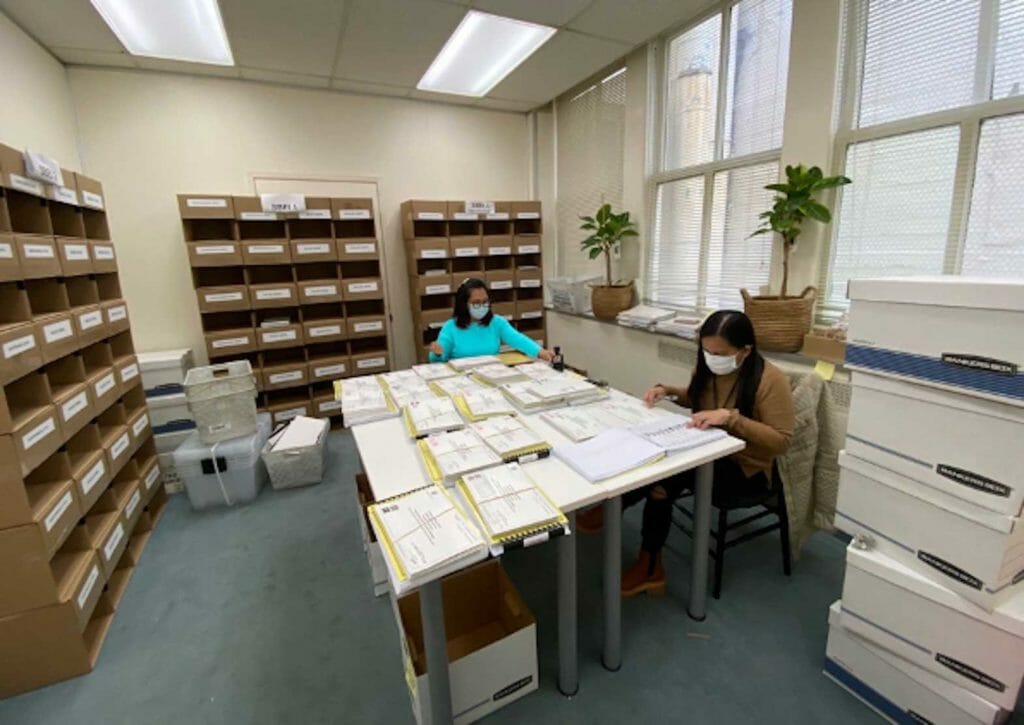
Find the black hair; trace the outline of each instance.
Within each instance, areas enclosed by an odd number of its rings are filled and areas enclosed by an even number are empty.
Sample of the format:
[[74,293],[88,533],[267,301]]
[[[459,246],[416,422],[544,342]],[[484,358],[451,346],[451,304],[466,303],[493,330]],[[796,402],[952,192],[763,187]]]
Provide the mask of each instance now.
[[[481,289],[489,293],[487,286],[483,281],[477,278],[468,278],[462,282],[456,292],[453,316],[456,321],[456,325],[461,329],[467,329],[474,321],[469,312],[469,297],[473,290]],[[487,315],[478,322],[486,327],[493,318],[493,312],[489,311]]]
[[688,395],[694,411],[701,410],[704,396],[714,377],[704,358],[702,342],[705,337],[719,336],[735,348],[750,346],[751,350],[739,368],[739,375],[736,386],[736,407],[743,416],[752,417],[757,390],[760,384],[764,369],[764,360],[758,351],[753,325],[748,317],[742,312],[734,310],[720,310],[710,315],[704,322],[699,330],[697,361],[696,368],[688,388]]

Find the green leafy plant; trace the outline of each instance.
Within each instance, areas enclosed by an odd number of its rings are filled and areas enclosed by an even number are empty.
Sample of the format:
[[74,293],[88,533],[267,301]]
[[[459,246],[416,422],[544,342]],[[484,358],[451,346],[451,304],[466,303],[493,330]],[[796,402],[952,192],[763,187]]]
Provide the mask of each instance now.
[[611,256],[625,238],[638,236],[635,226],[635,222],[630,221],[630,212],[614,213],[610,204],[604,204],[597,211],[594,216],[579,216],[582,223],[580,229],[592,234],[581,242],[581,250],[588,252],[589,259],[594,260],[604,253],[606,268],[606,286],[612,287]]
[[802,225],[808,218],[823,223],[831,222],[831,211],[813,197],[819,192],[852,183],[851,179],[841,175],[826,177],[818,166],[807,167],[801,165],[786,167],[786,182],[766,185],[765,189],[777,192],[771,209],[761,213],[762,226],[752,233],[751,237],[762,234],[778,233],[783,240],[783,275],[781,287],[781,297],[787,297],[789,255],[802,231]]

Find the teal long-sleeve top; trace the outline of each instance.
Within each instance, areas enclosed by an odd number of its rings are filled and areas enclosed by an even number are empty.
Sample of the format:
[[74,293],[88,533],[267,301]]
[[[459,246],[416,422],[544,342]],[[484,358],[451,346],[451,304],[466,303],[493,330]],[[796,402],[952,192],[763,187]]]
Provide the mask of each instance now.
[[499,315],[494,315],[487,326],[474,321],[465,329],[459,328],[454,318],[449,319],[443,326],[437,340],[445,353],[440,356],[430,353],[430,362],[444,362],[451,359],[485,355],[493,355],[499,352],[502,344],[506,344],[535,359],[542,348],[539,344],[515,329],[505,318]]

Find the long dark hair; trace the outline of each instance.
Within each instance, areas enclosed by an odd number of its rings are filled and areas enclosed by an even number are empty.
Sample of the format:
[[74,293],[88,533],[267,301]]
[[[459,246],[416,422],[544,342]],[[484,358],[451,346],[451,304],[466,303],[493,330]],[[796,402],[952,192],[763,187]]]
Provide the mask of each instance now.
[[705,337],[716,336],[721,337],[732,346],[740,349],[750,345],[751,349],[739,369],[739,375],[736,386],[736,406],[742,415],[752,417],[756,394],[764,371],[764,360],[757,349],[754,329],[750,320],[743,312],[732,310],[720,310],[709,316],[702,325],[699,332],[697,360],[696,368],[688,388],[688,395],[694,411],[701,410],[704,395],[715,376],[708,367],[704,357],[702,343]]
[[[455,318],[457,327],[464,329],[468,328],[473,321],[469,311],[469,297],[473,290],[481,289],[489,293],[486,284],[478,278],[468,278],[462,282],[456,292],[453,316]],[[487,315],[478,322],[486,327],[493,318],[493,312],[489,311]]]

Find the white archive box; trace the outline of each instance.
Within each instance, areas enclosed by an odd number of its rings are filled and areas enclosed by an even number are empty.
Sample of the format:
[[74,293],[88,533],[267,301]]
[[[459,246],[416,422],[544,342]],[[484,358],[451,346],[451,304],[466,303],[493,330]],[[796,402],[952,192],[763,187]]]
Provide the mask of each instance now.
[[996,402],[855,370],[852,374],[853,392],[848,420],[846,447],[847,452],[885,467],[971,503],[1010,516],[1020,516],[1024,503],[1024,409]]
[[1009,719],[1009,712],[941,677],[878,647],[845,629],[841,612],[841,601],[832,603],[829,612],[829,630],[824,671],[827,676],[892,723],[940,723],[944,725],[1000,725]]
[[154,431],[154,441],[159,454],[167,453],[171,453],[189,437],[194,429],[184,429],[163,433]]
[[165,393],[161,391],[156,394],[147,395],[146,402],[154,432],[169,432],[177,430],[190,430],[195,428],[195,423],[188,408],[186,397],[183,392],[175,393]]
[[1024,405],[1024,280],[991,280],[954,276],[934,276],[885,279],[849,280],[848,295],[851,300],[845,364],[852,369],[868,370],[1009,403],[1018,406]]
[[390,580],[382,548],[376,537],[367,515],[367,506],[376,502],[365,473],[356,474],[357,496],[360,512],[360,525],[363,542],[363,548],[367,555],[370,568],[374,596],[380,596],[390,591]]
[[148,391],[171,387],[182,388],[188,370],[195,366],[191,349],[176,349],[161,351],[143,352],[137,353],[138,362],[141,370],[144,390]]
[[255,499],[267,482],[267,472],[259,454],[271,433],[271,415],[261,412],[257,418],[257,431],[251,434],[211,444],[202,444],[197,430],[190,433],[188,439],[174,451],[175,465],[194,509],[203,509],[208,507],[249,503]]
[[835,527],[853,536],[858,536],[866,545],[952,590],[989,611],[1011,597],[1024,594],[1024,525],[1020,520],[969,504],[942,492],[843,452],[839,453],[840,481],[835,517]]
[[988,613],[946,588],[875,551],[861,550],[853,543],[847,548],[846,571],[842,594],[843,624],[844,628],[897,655],[971,691],[998,706],[1011,711],[1015,706],[1024,672],[1024,596],[1017,596],[1000,605],[994,612]]

